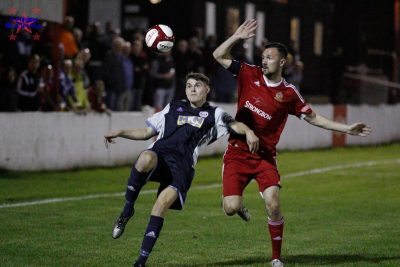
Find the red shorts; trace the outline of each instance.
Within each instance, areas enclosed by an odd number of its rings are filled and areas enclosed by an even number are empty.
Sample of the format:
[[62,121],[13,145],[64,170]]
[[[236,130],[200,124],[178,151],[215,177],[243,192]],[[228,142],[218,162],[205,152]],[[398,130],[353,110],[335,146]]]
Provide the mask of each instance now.
[[247,151],[229,144],[223,159],[223,196],[239,195],[242,196],[244,190],[248,183],[254,178],[258,184],[259,190],[261,193],[268,187],[276,185],[280,187],[280,176],[277,168],[276,161],[274,156],[262,156],[254,155]]

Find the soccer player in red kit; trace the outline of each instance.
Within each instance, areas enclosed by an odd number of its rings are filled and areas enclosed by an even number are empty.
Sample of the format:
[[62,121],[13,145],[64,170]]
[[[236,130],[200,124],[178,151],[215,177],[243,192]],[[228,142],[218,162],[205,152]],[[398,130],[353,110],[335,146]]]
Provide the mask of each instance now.
[[236,213],[246,221],[250,220],[250,215],[242,202],[242,195],[245,188],[252,178],[256,180],[265,203],[268,215],[268,226],[272,244],[272,257],[271,266],[276,267],[284,266],[281,260],[281,250],[284,220],[280,208],[279,192],[281,187],[279,174],[276,163],[276,147],[289,114],[296,116],[315,126],[352,135],[365,136],[371,132],[371,128],[362,123],[356,123],[349,125],[332,121],[318,114],[307,104],[293,85],[286,82],[282,76],[282,70],[286,62],[287,50],[283,44],[277,43],[271,43],[267,44],[262,54],[262,66],[260,67],[237,61],[231,57],[230,52],[233,45],[239,41],[254,37],[257,24],[256,20],[246,20],[238,29],[213,52],[214,58],[224,67],[236,76],[238,87],[238,102],[236,120],[245,123],[252,129],[259,139],[259,151],[252,154],[248,149],[245,138],[235,134],[230,135],[228,147],[224,156],[223,177],[223,208],[226,214],[230,216]]

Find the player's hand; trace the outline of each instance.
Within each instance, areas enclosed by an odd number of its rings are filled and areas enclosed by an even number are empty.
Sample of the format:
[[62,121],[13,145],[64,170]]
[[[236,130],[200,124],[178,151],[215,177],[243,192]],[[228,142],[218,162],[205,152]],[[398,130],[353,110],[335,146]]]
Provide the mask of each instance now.
[[104,141],[106,149],[108,149],[109,143],[113,144],[116,142],[113,139],[117,138],[119,136],[120,132],[121,131],[114,131],[110,132],[104,135]]
[[350,125],[349,129],[347,132],[348,134],[353,135],[360,136],[364,137],[369,135],[370,134],[372,130],[371,127],[370,127],[363,123],[355,123],[351,125]]
[[254,133],[252,130],[248,130],[247,132],[246,130],[246,140],[249,147],[249,151],[252,153],[256,153],[258,151],[259,147],[259,139]]
[[242,24],[240,25],[233,35],[241,39],[248,39],[254,36],[255,36],[255,31],[257,27],[257,23],[256,20],[252,19],[248,20],[247,20]]

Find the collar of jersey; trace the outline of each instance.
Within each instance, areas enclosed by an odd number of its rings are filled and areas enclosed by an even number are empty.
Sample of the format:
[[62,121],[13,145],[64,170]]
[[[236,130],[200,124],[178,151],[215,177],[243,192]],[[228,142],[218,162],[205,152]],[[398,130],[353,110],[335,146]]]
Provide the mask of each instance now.
[[185,99],[185,100],[181,102],[184,102],[187,107],[193,110],[197,110],[201,109],[208,108],[210,105],[208,101],[205,102],[201,107],[195,108],[191,106],[190,102]]
[[279,82],[275,83],[269,81],[265,76],[264,74],[263,77],[263,78],[265,82],[268,87],[277,87],[283,82],[283,78],[281,78],[281,80]]

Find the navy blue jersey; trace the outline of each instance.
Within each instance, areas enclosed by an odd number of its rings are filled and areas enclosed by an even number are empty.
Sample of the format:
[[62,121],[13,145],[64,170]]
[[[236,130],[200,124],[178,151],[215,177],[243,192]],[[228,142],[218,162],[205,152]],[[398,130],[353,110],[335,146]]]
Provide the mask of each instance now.
[[182,100],[174,101],[169,104],[162,110],[146,120],[146,124],[154,129],[158,134],[157,140],[149,148],[155,147],[158,150],[163,150],[168,153],[174,154],[190,162],[191,167],[195,165],[197,160],[199,147],[210,144],[220,137],[227,134],[229,130],[228,124],[234,120],[231,116],[220,108],[212,106],[206,103],[200,108],[192,108],[189,102]]
[[194,166],[197,161],[199,147],[210,144],[221,136],[228,134],[229,130],[228,124],[233,121],[232,117],[220,108],[211,106],[207,102],[201,108],[195,108],[191,107],[189,102],[180,100],[171,102],[161,111],[155,114],[146,120],[147,125],[153,128],[158,134],[157,140],[148,148],[157,154],[159,161],[155,172],[150,179],[161,183],[160,189],[170,186],[176,189],[179,195],[179,203],[171,208],[181,209],[189,189],[194,176]]

